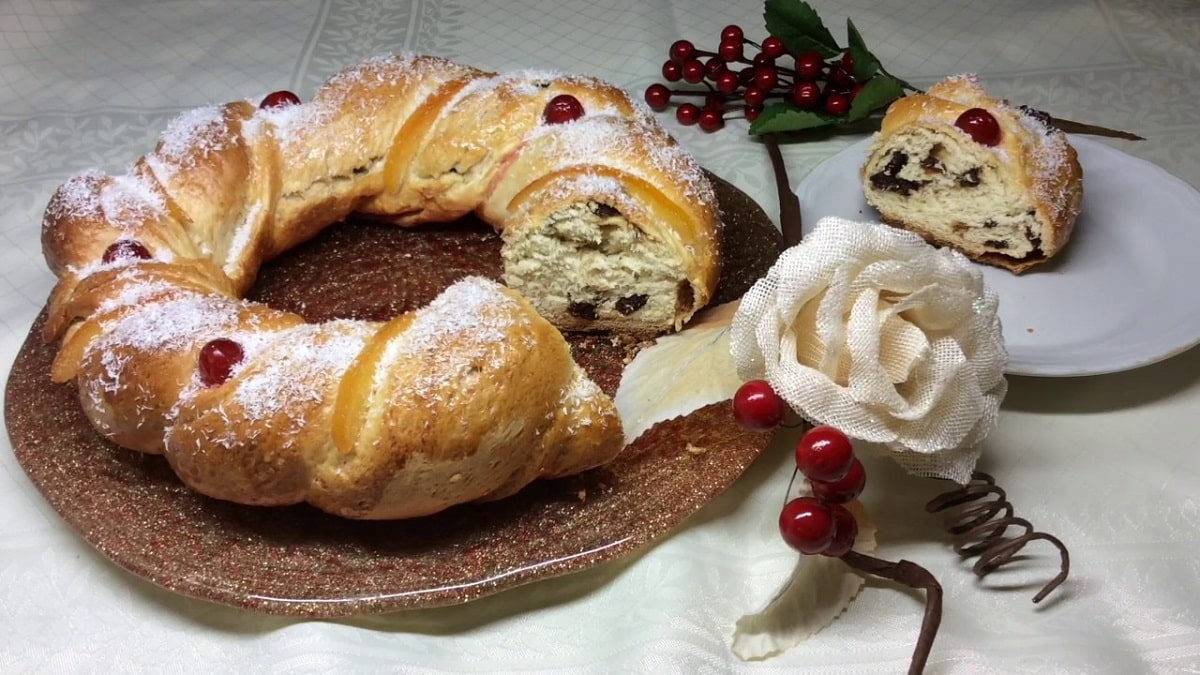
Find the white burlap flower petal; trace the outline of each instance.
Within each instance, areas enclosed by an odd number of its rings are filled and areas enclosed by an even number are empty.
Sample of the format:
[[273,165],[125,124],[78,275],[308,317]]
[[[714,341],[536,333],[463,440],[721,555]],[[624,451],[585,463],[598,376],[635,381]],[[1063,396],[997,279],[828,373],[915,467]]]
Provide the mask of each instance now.
[[743,298],[731,330],[731,349],[741,379],[765,378],[800,415],[816,423],[833,425],[853,437],[893,447],[901,464],[914,473],[967,481],[978,454],[972,448],[994,428],[1007,384],[1002,374],[1007,361],[997,312],[998,298],[984,286],[981,272],[960,253],[931,246],[916,235],[884,225],[826,218],[798,245],[784,252],[770,271]]

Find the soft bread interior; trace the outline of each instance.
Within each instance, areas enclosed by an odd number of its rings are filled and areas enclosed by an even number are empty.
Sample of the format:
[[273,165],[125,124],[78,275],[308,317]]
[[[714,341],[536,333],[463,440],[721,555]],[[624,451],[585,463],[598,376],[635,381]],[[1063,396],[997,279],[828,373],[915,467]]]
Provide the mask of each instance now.
[[873,152],[865,170],[868,200],[888,221],[914,231],[936,243],[952,245],[972,256],[998,255],[1021,260],[1041,258],[1041,225],[1036,206],[1025,187],[1006,179],[997,154],[954,129],[941,130],[924,126],[912,126],[889,137],[886,146]]
[[600,329],[634,324],[670,325],[683,307],[690,307],[690,286],[676,256],[670,255],[666,247],[632,223],[615,207],[601,202],[590,201],[566,205],[523,227],[506,231],[503,250],[505,284],[527,297],[543,315],[562,328]]

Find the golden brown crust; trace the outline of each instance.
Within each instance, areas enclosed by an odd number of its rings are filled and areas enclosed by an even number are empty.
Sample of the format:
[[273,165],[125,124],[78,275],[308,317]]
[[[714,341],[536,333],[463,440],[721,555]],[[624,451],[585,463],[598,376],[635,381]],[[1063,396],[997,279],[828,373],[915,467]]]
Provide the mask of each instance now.
[[1020,189],[1032,201],[1039,227],[1037,252],[1025,257],[1015,257],[968,243],[954,237],[932,232],[927,224],[898,209],[880,211],[884,222],[919,233],[933,243],[958,249],[976,261],[1004,268],[1019,274],[1054,257],[1069,240],[1081,207],[1083,191],[1083,172],[1076,152],[1063,134],[1002,100],[989,96],[973,76],[957,76],[936,83],[923,94],[914,94],[897,100],[889,107],[870,151],[871,158],[863,168],[863,177],[868,200],[878,207],[869,181],[868,166],[876,165],[906,135],[918,129],[931,134],[966,136],[954,126],[955,120],[969,108],[982,108],[992,113],[1001,127],[1001,142],[993,149],[1001,180]]
[[[474,210],[499,229],[527,227],[530,219],[571,202],[556,185],[583,173],[612,180],[612,187],[575,196],[583,202],[619,203],[650,237],[661,238],[678,259],[693,305],[681,307],[673,322],[681,323],[712,296],[718,273],[716,201],[698,166],[622,92],[597,80],[533,74],[497,76],[433,57],[401,55],[373,59],[333,77],[308,104],[269,112],[241,101],[187,112],[169,126],[156,148],[120,177],[88,172],[71,179],[54,194],[42,223],[45,258],[60,280],[50,300],[46,337],[63,341],[52,371],[56,381],[76,381],[83,409],[101,435],[129,448],[164,455],[186,483],[210,496],[253,504],[309,503],[354,518],[403,518],[430,513],[463,501],[501,498],[538,478],[568,475],[608,462],[624,445],[616,408],[575,365],[562,335],[518,294],[477,278],[454,284],[435,305],[382,324],[343,321],[311,326],[295,315],[241,300],[263,262],[355,211],[405,224],[452,219]],[[246,357],[220,386],[203,385],[196,371],[203,344],[222,336],[244,347]],[[552,129],[539,118],[546,100],[560,92],[575,95],[592,115]],[[110,243],[132,238],[146,248],[153,259],[100,262]],[[559,135],[592,144],[582,152],[564,152]]]

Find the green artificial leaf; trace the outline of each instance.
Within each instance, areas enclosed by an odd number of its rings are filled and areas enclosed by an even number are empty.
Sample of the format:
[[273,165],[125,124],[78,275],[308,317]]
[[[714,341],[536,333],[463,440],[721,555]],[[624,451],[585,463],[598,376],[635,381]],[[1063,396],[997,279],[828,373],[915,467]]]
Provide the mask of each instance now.
[[903,95],[904,91],[901,81],[885,73],[878,73],[867,81],[852,102],[845,121],[856,121],[866,118],[874,111],[886,106]]
[[766,0],[764,7],[764,17],[766,28],[769,34],[779,37],[791,53],[798,54],[808,51],[816,51],[826,58],[837,56],[842,51],[836,40],[813,8],[802,0]]
[[880,69],[880,62],[868,49],[861,35],[854,25],[851,19],[847,18],[847,30],[849,49],[854,66],[852,75],[860,82],[865,82],[872,78]]
[[845,119],[821,113],[802,109],[792,104],[783,102],[773,104],[765,108],[759,116],[750,126],[749,132],[753,135],[760,135],[769,133],[786,132],[830,126],[837,124]]

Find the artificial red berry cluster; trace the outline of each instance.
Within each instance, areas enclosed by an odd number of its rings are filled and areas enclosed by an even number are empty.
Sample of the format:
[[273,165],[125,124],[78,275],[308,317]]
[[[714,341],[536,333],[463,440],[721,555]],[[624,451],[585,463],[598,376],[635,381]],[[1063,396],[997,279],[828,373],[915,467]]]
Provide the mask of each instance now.
[[[855,456],[851,442],[844,433],[830,426],[818,426],[810,429],[801,437],[795,452],[797,468],[808,479],[812,495],[793,499],[786,504],[781,512],[779,524],[782,536],[789,545],[803,553],[840,557],[851,550],[858,532],[857,520],[844,504],[858,498],[865,486],[866,477],[863,465]],[[770,430],[781,424],[787,411],[787,404],[764,379],[746,381],[735,394],[733,402],[734,419],[747,428],[758,431]]]
[[781,512],[779,524],[782,536],[789,545],[805,554],[821,554],[838,558],[851,550],[858,532],[858,527],[854,515],[843,505],[859,497],[865,486],[865,472],[861,461],[855,457],[851,441],[840,431],[830,426],[816,426],[802,436],[796,448],[796,460],[799,471],[806,475],[813,494],[793,499],[786,504]]
[[772,35],[757,43],[745,38],[743,28],[730,24],[721,31],[719,44],[716,52],[697,49],[689,40],[678,40],[671,45],[668,60],[663,64],[662,75],[667,81],[703,85],[703,89],[672,88],[660,83],[651,84],[645,91],[645,100],[652,109],[663,112],[679,96],[703,97],[703,103],[684,102],[676,104],[676,120],[685,125],[697,124],[705,131],[711,132],[722,128],[727,115],[737,111],[748,121],[756,120],[769,98],[787,101],[804,110],[816,110],[838,117],[846,115],[854,98],[863,86],[855,80],[853,60],[848,50],[828,60],[818,51],[790,53],[782,39]]

